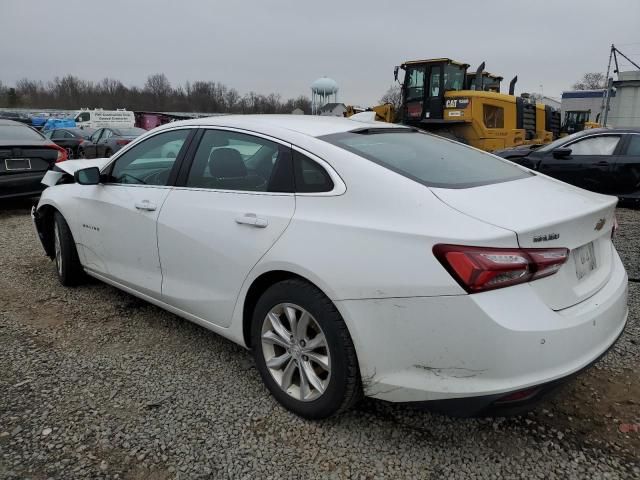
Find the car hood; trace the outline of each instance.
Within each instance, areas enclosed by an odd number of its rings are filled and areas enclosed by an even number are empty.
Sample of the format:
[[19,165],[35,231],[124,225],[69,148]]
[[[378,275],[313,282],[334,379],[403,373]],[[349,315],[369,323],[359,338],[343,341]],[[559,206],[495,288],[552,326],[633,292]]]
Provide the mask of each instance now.
[[97,167],[101,169],[109,162],[110,158],[98,158],[96,159],[87,159],[69,160],[62,162],[56,164],[56,167],[66,173],[73,175],[77,171],[86,168],[93,167]]

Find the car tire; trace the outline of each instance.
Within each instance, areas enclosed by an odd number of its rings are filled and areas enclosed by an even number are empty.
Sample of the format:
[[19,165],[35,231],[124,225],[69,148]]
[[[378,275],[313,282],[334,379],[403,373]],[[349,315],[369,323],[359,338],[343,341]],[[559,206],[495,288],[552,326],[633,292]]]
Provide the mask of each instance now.
[[[265,384],[272,394],[285,408],[302,417],[309,419],[321,419],[337,414],[352,407],[362,396],[362,387],[355,348],[343,319],[333,303],[316,287],[302,280],[290,279],[275,284],[268,288],[259,299],[254,310],[252,320],[252,346],[257,368]],[[295,320],[294,328],[291,328],[291,314]]]
[[54,249],[54,260],[59,281],[65,286],[75,286],[81,284],[85,279],[85,274],[79,259],[75,242],[67,223],[64,218],[59,212],[55,212],[54,217],[53,231]]

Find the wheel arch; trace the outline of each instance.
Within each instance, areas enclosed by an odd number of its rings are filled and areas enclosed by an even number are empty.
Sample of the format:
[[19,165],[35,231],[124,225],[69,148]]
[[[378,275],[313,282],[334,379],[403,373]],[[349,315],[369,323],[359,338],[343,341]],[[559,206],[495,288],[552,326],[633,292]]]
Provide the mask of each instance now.
[[271,286],[279,282],[290,279],[298,279],[310,284],[316,288],[328,298],[330,298],[326,291],[319,286],[314,282],[302,275],[286,270],[273,270],[262,273],[253,280],[244,297],[242,316],[242,333],[245,344],[248,348],[252,348],[251,337],[251,322],[254,309],[261,295]]
[[53,205],[49,204],[46,204],[39,206],[35,213],[35,219],[36,227],[44,249],[47,256],[52,259],[55,257],[53,232],[54,226],[54,219],[55,213],[60,211]]

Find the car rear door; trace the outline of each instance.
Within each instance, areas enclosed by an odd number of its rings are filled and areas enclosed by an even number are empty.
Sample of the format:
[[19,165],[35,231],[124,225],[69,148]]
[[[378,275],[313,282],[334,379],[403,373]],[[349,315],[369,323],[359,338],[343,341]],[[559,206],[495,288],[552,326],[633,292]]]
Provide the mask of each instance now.
[[158,219],[158,245],[163,276],[162,300],[213,325],[229,326],[238,294],[248,273],[283,233],[293,216],[295,205],[291,175],[291,152],[288,144],[256,134],[249,135],[232,129],[204,129],[200,135],[199,143],[193,147],[189,170],[181,172],[177,186],[169,194]]
[[614,170],[614,183],[615,193],[618,195],[640,194],[640,133],[631,133],[624,136],[622,148],[620,154],[616,158]]
[[[145,294],[158,298],[161,290],[161,273],[158,255],[156,225],[158,215],[170,190],[182,158],[194,129],[181,128],[161,132],[144,140],[120,155],[102,171],[105,179],[100,185],[76,185],[77,207],[76,221],[79,227],[81,251],[84,266],[92,272]],[[161,157],[164,145],[181,141],[180,153],[177,157]]]
[[96,145],[96,155],[98,158],[107,157],[106,153],[109,139],[113,136],[113,131],[107,128],[105,128],[99,140]]

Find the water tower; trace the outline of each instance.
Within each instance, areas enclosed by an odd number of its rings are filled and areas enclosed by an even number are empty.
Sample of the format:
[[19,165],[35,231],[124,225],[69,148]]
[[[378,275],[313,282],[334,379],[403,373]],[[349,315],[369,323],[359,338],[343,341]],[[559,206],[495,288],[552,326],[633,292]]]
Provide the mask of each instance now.
[[328,103],[337,103],[337,98],[338,86],[336,81],[325,76],[314,81],[311,86],[312,94],[312,114],[317,115],[322,107]]

